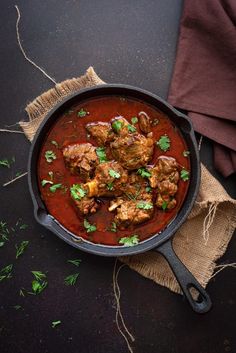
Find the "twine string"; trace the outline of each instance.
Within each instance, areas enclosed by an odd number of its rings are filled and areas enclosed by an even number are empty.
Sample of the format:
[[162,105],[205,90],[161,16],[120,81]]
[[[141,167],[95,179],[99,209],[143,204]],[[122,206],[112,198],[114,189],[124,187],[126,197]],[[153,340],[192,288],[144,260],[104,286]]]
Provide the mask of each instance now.
[[236,263],[231,263],[227,264],[218,265],[214,268],[216,269],[218,268],[218,270],[209,278],[211,279],[213,278],[219,273],[225,269],[229,267],[234,268],[236,268]]
[[43,75],[53,82],[55,84],[57,84],[57,82],[50,76],[46,73],[46,71],[39,66],[33,61],[28,57],[21,43],[21,41],[19,31],[19,24],[21,16],[20,11],[17,5],[15,5],[16,10],[18,15],[16,23],[16,27],[17,41],[20,49],[25,59],[32,65],[40,71],[41,71]]
[[205,218],[204,217],[203,228],[203,238],[205,242],[205,245],[207,245],[209,238],[210,235],[209,230],[214,220],[217,209],[218,204],[217,202],[210,204],[208,212]]

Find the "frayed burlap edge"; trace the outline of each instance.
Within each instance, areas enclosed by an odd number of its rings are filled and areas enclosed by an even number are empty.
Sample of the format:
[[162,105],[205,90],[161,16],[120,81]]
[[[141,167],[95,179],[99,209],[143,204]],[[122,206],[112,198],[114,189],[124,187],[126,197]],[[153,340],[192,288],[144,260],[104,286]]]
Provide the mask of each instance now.
[[[173,241],[173,245],[177,254],[186,266],[193,274],[201,284],[205,287],[214,271],[216,265],[215,261],[221,257],[225,252],[234,230],[236,226],[236,220],[235,209],[236,201],[231,199],[224,189],[214,177],[213,177],[202,164],[202,180],[199,194],[197,199],[188,219],[176,234]],[[28,122],[22,121],[19,123],[28,139],[32,141],[35,134],[40,124],[48,113],[56,104],[67,96],[81,89],[105,83],[97,75],[91,66],[82,77],[67,80],[55,85],[55,87],[49,90],[38,97],[25,108],[29,118]],[[118,258],[143,276],[152,280],[159,284],[167,287],[175,292],[180,293],[180,288],[169,266],[163,257],[154,251],[135,256]],[[198,223],[199,232],[193,236],[190,232],[195,230],[195,223]],[[222,219],[224,222],[224,230],[216,229]],[[186,227],[190,227],[189,235],[186,235]],[[217,235],[215,239],[211,237],[215,231]],[[218,244],[212,252],[212,244]],[[203,237],[204,231],[207,235],[206,239]],[[222,218],[224,212],[227,216]],[[199,261],[196,266],[195,261]],[[205,240],[209,243],[204,244]],[[225,224],[225,218],[228,218]]]
[[29,103],[25,109],[29,117],[29,121],[20,121],[19,124],[23,130],[28,139],[32,141],[35,134],[40,124],[51,109],[59,102],[69,95],[78,91],[83,88],[91,87],[97,85],[106,83],[100,79],[94,71],[93,67],[89,67],[84,75],[80,77],[76,78],[69,79],[55,85],[55,87],[42,94]]

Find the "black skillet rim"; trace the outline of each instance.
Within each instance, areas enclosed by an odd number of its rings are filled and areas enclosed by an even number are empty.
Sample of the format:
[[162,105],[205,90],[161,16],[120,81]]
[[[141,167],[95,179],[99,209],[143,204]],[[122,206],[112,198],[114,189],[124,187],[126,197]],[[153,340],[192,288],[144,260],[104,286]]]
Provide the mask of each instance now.
[[[69,244],[83,251],[102,256],[121,256],[132,255],[142,253],[158,246],[170,239],[184,222],[191,211],[199,189],[200,179],[200,163],[198,149],[191,121],[188,117],[177,110],[164,100],[156,95],[140,88],[122,84],[105,84],[84,89],[72,94],[61,101],[49,112],[40,126],[33,140],[29,155],[28,168],[28,180],[29,188],[34,207],[34,214],[37,222],[50,230],[60,238]],[[76,99],[77,101],[98,96],[104,96],[106,95],[125,95],[131,97],[140,99],[155,106],[166,113],[175,124],[177,122],[183,125],[180,129],[190,151],[191,172],[189,188],[182,206],[175,218],[162,232],[157,234],[133,247],[117,246],[109,246],[92,243],[74,236],[61,225],[53,216],[49,215],[41,199],[38,184],[36,171],[38,155],[40,148],[40,140],[47,130],[47,126],[51,120],[53,120],[59,116],[61,111],[72,105]]]

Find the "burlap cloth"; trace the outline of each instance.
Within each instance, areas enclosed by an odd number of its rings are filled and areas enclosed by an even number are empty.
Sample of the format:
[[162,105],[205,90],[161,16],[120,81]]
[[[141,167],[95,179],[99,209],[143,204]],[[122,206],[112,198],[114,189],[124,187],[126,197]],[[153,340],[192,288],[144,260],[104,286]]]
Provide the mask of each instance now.
[[[200,189],[197,200],[187,220],[174,237],[173,244],[175,252],[204,288],[205,287],[214,271],[216,264],[216,260],[220,258],[225,252],[236,226],[236,201],[229,196],[221,185],[209,172],[202,164],[202,175]],[[42,94],[25,107],[29,117],[29,121],[19,123],[28,139],[32,140],[40,124],[43,120],[48,112],[53,108],[55,104],[62,100],[68,95],[81,89],[105,83],[97,75],[91,66],[84,75],[80,77],[67,80],[55,85],[55,87]],[[121,258],[121,260],[142,275],[153,280],[157,283],[167,287],[175,292],[180,292],[179,286],[166,261],[160,254],[151,251],[141,255],[125,257]]]

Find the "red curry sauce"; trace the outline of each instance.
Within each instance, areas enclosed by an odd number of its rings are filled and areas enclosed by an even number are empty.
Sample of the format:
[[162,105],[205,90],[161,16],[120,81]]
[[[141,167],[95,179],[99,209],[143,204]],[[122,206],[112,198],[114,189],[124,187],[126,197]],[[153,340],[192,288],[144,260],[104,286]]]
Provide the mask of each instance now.
[[[189,182],[181,180],[178,183],[178,190],[176,196],[177,204],[175,208],[170,210],[160,210],[155,207],[154,215],[151,220],[142,224],[136,226],[132,229],[122,230],[117,229],[117,233],[110,230],[114,217],[114,213],[108,211],[110,199],[106,198],[101,198],[101,206],[97,212],[85,218],[92,224],[96,224],[97,230],[91,233],[87,233],[83,225],[84,217],[78,214],[70,195],[70,187],[74,184],[82,182],[79,176],[73,176],[65,166],[62,153],[62,148],[71,143],[79,143],[90,142],[96,146],[95,141],[87,135],[85,127],[87,123],[97,121],[109,122],[113,118],[117,116],[122,116],[130,122],[132,117],[137,117],[140,111],[144,111],[153,119],[157,119],[158,123],[152,128],[153,134],[153,140],[157,141],[162,135],[167,134],[171,142],[170,149],[166,152],[161,151],[157,145],[155,145],[153,159],[149,164],[154,164],[158,157],[162,155],[174,157],[180,165],[189,171],[190,169],[190,159],[182,154],[188,149],[177,127],[173,125],[168,117],[154,107],[136,99],[114,96],[89,99],[72,107],[59,118],[45,139],[41,149],[38,165],[38,179],[41,196],[49,213],[57,219],[63,226],[76,235],[96,243],[111,245],[119,245],[118,241],[122,237],[126,237],[135,234],[139,236],[140,241],[150,237],[164,229],[168,224],[176,215],[185,197],[188,187]],[[48,172],[53,172],[53,184],[62,183],[64,187],[52,192],[49,190],[50,184],[43,186],[40,184],[43,179],[50,180]],[[56,154],[56,159],[49,163],[45,160],[45,153],[48,149]],[[78,117],[78,112],[82,109],[90,114],[83,117]],[[136,123],[137,131],[140,132]],[[53,140],[57,144],[52,144]]]

